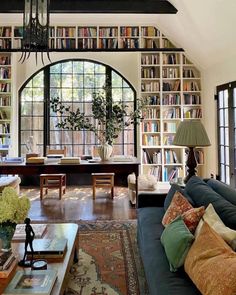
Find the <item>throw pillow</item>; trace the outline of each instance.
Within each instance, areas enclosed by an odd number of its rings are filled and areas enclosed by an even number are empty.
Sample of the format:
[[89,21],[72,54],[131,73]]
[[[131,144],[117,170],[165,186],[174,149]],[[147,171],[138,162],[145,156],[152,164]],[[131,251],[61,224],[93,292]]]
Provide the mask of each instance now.
[[189,230],[193,233],[194,233],[199,223],[199,222],[203,215],[205,211],[205,207],[203,206],[202,206],[198,208],[193,208],[187,211],[182,214],[182,217]]
[[162,220],[162,224],[165,226],[166,226],[178,216],[183,214],[185,212],[193,208],[192,206],[184,196],[178,191],[176,191],[170,205],[169,206],[164,215]]
[[166,255],[170,265],[170,271],[175,272],[179,267],[183,266],[184,262],[184,261],[189,250],[194,239],[194,237],[189,230],[183,221],[181,216],[179,216],[165,228],[161,236],[161,242],[164,247]]
[[226,242],[230,244],[230,245],[235,251],[235,241],[234,241],[236,238],[236,231],[231,229],[224,224],[216,212],[212,204],[210,203],[206,209],[204,214],[197,227],[195,233],[195,239],[198,236],[204,221],[208,223]]
[[166,211],[170,204],[176,191],[177,191],[181,192],[184,197],[188,200],[190,204],[194,207],[194,203],[190,196],[186,193],[184,191],[180,186],[176,184],[172,184],[164,201],[164,207],[165,211]]
[[195,240],[190,249],[185,260],[184,267],[187,274],[203,295],[236,295],[236,254],[214,230],[205,222],[204,223],[198,237]]

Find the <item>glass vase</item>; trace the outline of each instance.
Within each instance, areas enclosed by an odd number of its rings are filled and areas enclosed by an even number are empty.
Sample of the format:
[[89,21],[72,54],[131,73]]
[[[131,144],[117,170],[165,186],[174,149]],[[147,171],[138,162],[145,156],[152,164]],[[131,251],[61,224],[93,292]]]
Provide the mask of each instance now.
[[10,251],[11,249],[11,242],[15,231],[16,225],[16,223],[6,222],[0,224],[0,232],[1,246],[1,250],[5,252]]

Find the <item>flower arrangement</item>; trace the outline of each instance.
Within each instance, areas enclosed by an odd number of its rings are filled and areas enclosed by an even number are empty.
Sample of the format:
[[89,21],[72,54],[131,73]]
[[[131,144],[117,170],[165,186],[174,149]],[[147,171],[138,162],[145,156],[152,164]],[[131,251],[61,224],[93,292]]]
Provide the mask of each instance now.
[[5,187],[2,192],[2,195],[0,195],[0,222],[1,224],[8,223],[16,223],[16,224],[23,221],[27,217],[29,209],[30,209],[30,203],[29,199],[25,196],[19,197],[19,196],[14,188],[10,187]]

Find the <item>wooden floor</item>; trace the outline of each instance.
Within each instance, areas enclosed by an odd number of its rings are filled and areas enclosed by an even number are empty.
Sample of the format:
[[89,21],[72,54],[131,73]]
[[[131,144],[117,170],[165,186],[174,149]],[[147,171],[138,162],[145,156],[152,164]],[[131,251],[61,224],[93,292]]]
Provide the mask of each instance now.
[[48,195],[44,197],[42,201],[40,201],[39,192],[40,194],[39,187],[21,187],[21,194],[27,195],[31,201],[31,207],[29,215],[32,221],[66,221],[89,220],[96,220],[100,219],[107,220],[119,220],[136,219],[136,209],[130,205],[128,194],[128,189],[123,187],[115,187],[115,198],[111,200],[109,192],[105,189],[101,189],[97,192],[95,201],[92,197],[92,187],[86,187],[67,187],[67,192],[60,201],[58,198],[58,191],[54,190],[50,190]]

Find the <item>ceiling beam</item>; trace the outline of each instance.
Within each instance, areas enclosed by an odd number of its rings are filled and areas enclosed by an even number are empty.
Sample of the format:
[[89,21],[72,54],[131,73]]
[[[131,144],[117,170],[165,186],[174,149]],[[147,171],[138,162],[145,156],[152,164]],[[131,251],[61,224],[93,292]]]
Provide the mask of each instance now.
[[[169,2],[166,0],[50,0],[50,13],[114,13],[147,14],[173,14],[177,13],[177,9]],[[24,0],[8,0],[6,1],[1,1],[0,9],[0,13],[23,13],[24,7]]]

